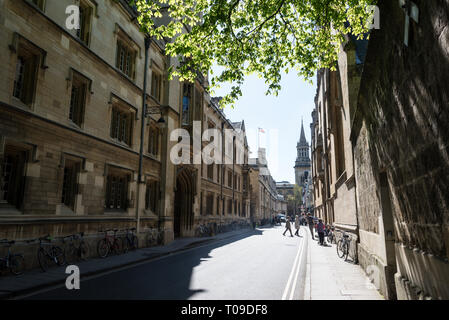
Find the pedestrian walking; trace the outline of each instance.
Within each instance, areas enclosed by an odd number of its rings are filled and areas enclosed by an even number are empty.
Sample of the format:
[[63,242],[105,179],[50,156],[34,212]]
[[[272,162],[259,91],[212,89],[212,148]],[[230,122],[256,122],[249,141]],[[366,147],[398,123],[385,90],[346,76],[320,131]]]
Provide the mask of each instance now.
[[317,225],[317,230],[319,238],[319,243],[320,245],[324,245],[324,231],[325,227],[321,219],[319,219],[319,221]]
[[299,216],[297,215],[296,214],[295,221],[295,228],[296,230],[295,235],[298,236],[299,236],[300,222]]
[[314,240],[314,223],[313,218],[310,213],[308,213],[307,220],[310,231],[312,235],[312,239]]
[[293,236],[291,228],[290,217],[287,216],[286,219],[286,224],[285,226],[286,228],[283,234],[285,237],[285,234],[288,230],[290,233],[292,238]]

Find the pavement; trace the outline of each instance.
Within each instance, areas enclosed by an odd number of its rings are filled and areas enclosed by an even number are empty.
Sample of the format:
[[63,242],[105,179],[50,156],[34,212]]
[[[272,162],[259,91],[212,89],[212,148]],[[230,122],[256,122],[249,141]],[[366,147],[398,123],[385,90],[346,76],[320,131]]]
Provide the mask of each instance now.
[[[205,243],[221,240],[233,237],[253,231],[253,229],[242,229],[219,234],[212,237],[197,237],[176,239],[167,245],[140,249],[123,254],[110,256],[104,259],[100,258],[94,258],[75,264],[80,268],[82,279],[92,276],[119,269],[155,259],[178,252],[180,252]],[[39,269],[29,270],[18,276],[8,275],[0,276],[0,299],[13,299],[16,297],[25,295],[50,287],[63,284],[68,276],[65,272],[66,266],[50,268],[47,272],[43,272]]]
[[354,264],[351,260],[345,261],[337,256],[335,244],[324,246],[319,246],[317,239],[317,233],[313,241],[308,227],[304,227],[309,237],[308,246],[307,270],[304,300],[384,300],[383,296],[380,294],[359,265]]

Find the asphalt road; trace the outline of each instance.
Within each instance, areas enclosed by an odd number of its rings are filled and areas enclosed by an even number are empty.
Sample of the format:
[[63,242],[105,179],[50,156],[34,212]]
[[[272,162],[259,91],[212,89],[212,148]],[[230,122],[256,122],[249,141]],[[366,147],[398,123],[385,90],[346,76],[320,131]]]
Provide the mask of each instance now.
[[307,234],[302,226],[300,233],[302,237],[290,237],[289,233],[283,236],[284,226],[278,226],[273,228],[260,228],[252,232],[225,240],[217,241],[120,270],[95,276],[91,278],[83,279],[81,269],[81,282],[79,290],[68,290],[64,287],[56,288],[31,295],[25,299],[176,299],[180,300],[195,299],[208,300],[212,299],[221,300],[280,300],[303,299],[306,266]]

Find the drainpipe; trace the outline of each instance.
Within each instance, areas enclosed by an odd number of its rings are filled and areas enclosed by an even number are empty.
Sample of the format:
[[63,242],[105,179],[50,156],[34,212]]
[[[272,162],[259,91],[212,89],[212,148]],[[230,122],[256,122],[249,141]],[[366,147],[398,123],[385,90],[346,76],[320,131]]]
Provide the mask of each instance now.
[[142,183],[142,179],[143,153],[143,148],[145,127],[146,113],[146,91],[147,85],[148,63],[148,54],[150,43],[150,38],[146,36],[145,41],[145,53],[144,76],[143,87],[142,104],[141,125],[140,146],[139,157],[138,180],[137,184],[136,207],[136,233],[138,234],[140,231],[140,213],[139,209],[140,189]]
[[234,153],[235,147],[235,136],[233,136],[233,148],[232,152],[233,156],[232,161],[232,182],[233,180],[232,187],[232,201],[234,208],[234,216],[236,212],[235,199],[235,194],[234,196],[236,182],[235,175],[235,165],[234,167],[235,159],[235,151]]
[[222,213],[220,216],[220,224],[222,221],[223,215],[225,214],[224,209],[223,187],[224,173],[224,146],[225,148],[224,139],[224,122],[222,122],[221,127],[222,139],[221,158],[221,165],[220,163],[221,169],[221,178],[220,182],[221,182],[220,188],[222,205]]
[[330,90],[329,86],[330,76],[329,70],[325,69],[324,71],[325,83],[326,85],[324,86],[325,92],[324,91],[325,97],[325,104],[323,104],[323,126],[324,124],[323,133],[323,146],[324,152],[325,168],[324,166],[325,174],[325,193],[324,191],[325,196],[323,199],[324,206],[323,207],[324,211],[324,215],[327,221],[328,209],[327,207],[328,203],[328,199],[330,191],[329,178],[329,169],[328,171],[329,162],[327,146],[327,130],[328,112],[330,100],[329,98],[330,94]]

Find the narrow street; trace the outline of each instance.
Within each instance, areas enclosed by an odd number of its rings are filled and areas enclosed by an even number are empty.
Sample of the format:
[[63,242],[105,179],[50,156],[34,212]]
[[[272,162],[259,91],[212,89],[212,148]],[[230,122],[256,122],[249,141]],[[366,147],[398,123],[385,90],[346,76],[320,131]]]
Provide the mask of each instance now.
[[187,299],[214,300],[230,299],[243,300],[294,300],[303,299],[306,267],[307,233],[303,226],[300,232],[301,237],[282,236],[284,227],[278,226],[271,228],[260,228],[255,231],[224,240],[214,242],[125,269],[84,280],[81,273],[81,289],[70,291],[63,287],[25,297],[31,299],[176,299],[183,300]]

